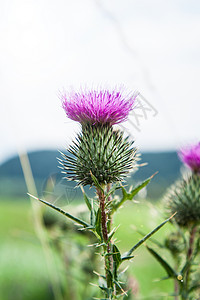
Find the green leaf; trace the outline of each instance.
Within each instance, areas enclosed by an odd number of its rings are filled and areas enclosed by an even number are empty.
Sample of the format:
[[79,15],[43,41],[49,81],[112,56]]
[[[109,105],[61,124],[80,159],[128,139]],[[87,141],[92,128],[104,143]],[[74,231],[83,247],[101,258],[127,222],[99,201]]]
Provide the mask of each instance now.
[[121,254],[117,246],[114,244],[113,247],[113,259],[115,262],[117,266],[117,269],[118,267],[121,263],[122,262],[121,255]]
[[172,219],[175,214],[173,215],[169,218],[167,219],[158,226],[153,230],[149,233],[142,239],[136,244],[126,253],[123,256],[123,257],[130,256],[132,253],[134,251],[142,244],[154,234],[163,226],[170,220]]
[[60,208],[44,200],[38,198],[28,193],[27,193],[29,196],[45,204],[50,207],[59,212],[65,216],[79,224],[85,226],[83,227],[87,227],[91,229],[91,228],[90,224],[89,224],[82,220],[78,218],[73,216],[70,214],[66,212]]
[[87,196],[85,192],[83,187],[81,186],[80,186],[82,191],[85,202],[89,210],[91,211],[92,207],[91,206],[91,201]]
[[158,172],[155,173],[140,184],[129,193],[127,193],[128,200],[132,200],[135,195],[143,188],[147,185]]
[[91,171],[90,170],[90,174],[96,188],[99,188],[97,189],[101,190],[102,193],[104,193],[104,191],[102,187],[95,176],[93,175]]
[[[106,292],[108,294],[109,293],[109,289],[107,287],[101,286],[99,284],[99,288]],[[104,298],[103,297],[103,299],[104,299]]]
[[109,242],[110,242],[113,236],[117,230],[119,226],[117,228],[113,228],[113,229],[108,235],[107,245]]
[[120,284],[117,280],[114,280],[115,285],[116,285],[121,292],[125,295],[126,295],[127,298],[128,295],[123,289]]
[[[165,246],[160,243],[156,240],[152,238],[149,238],[149,242],[150,241],[160,248],[167,248]],[[145,236],[145,233],[142,231],[138,229],[134,226],[134,230],[139,234],[142,236]]]
[[113,269],[114,277],[117,281],[117,270],[122,261],[121,255],[119,250],[117,246],[115,245],[113,245]]
[[130,256],[124,256],[122,257],[122,261],[129,260],[133,258],[135,256],[132,255]]
[[157,172],[151,176],[144,181],[133,189],[129,194],[123,186],[120,187],[122,191],[122,194],[123,196],[121,200],[113,205],[113,211],[116,211],[124,202],[128,200],[132,200],[137,193],[148,184],[151,180],[157,173]]
[[161,257],[156,251],[151,248],[147,246],[146,246],[148,250],[156,259],[162,266],[165,270],[167,273],[170,279],[171,278],[176,278],[177,276],[176,271]]
[[93,227],[95,224],[95,211],[93,205],[93,198],[91,201],[91,206],[90,221],[90,222]]
[[180,275],[184,276],[191,264],[191,260],[187,261],[186,262],[182,269],[180,273]]
[[109,298],[98,298],[101,300],[109,300],[113,298],[110,298],[110,296],[112,296],[111,291],[111,289],[104,286],[100,286],[99,284],[99,288],[105,292],[106,297],[109,297]]
[[126,292],[127,294],[128,295],[124,295],[123,300],[131,300],[132,298],[132,290],[131,289]]
[[115,192],[116,190],[121,188],[121,186],[120,186],[116,184],[116,185],[113,186],[105,196],[105,200],[107,200],[109,196]]
[[107,282],[110,287],[113,287],[113,276],[110,270],[107,269],[106,271],[107,277]]
[[99,238],[100,236],[102,240],[101,222],[101,213],[100,209],[98,209],[96,217],[95,226],[96,231],[99,236]]

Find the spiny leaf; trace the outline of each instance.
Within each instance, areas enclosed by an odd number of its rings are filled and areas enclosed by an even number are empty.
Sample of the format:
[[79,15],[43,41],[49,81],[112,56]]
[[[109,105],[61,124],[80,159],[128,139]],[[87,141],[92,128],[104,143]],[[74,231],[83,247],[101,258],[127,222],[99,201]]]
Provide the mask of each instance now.
[[90,170],[90,174],[95,186],[96,187],[104,193],[104,191],[102,187],[99,183],[97,179],[92,173]]
[[109,233],[107,243],[108,244],[117,230],[119,226],[117,228],[113,228],[113,230]]
[[96,248],[104,246],[106,246],[106,243],[102,242],[104,243],[98,243],[96,244]]
[[126,201],[128,200],[132,200],[137,193],[148,184],[151,180],[157,173],[157,172],[151,176],[144,181],[133,189],[129,194],[123,186],[121,186],[122,194],[123,196],[121,200],[115,204],[114,203],[113,209],[116,210]]
[[[150,241],[160,248],[165,248],[165,246],[160,243],[156,240],[152,238],[149,238],[149,242]],[[143,236],[145,236],[145,233],[142,231],[138,229],[134,226],[132,226],[136,232]]]
[[131,300],[132,298],[132,290],[131,289],[127,291],[127,295],[124,295],[123,300]]
[[107,200],[110,195],[115,192],[115,190],[119,189],[122,187],[118,185],[114,185],[110,190],[105,196],[105,200]]
[[96,217],[95,226],[96,231],[99,236],[99,238],[100,236],[102,240],[101,222],[101,213],[100,209],[98,209]]
[[129,260],[133,258],[135,256],[132,255],[130,256],[124,256],[122,257],[122,261]]
[[172,219],[175,214],[171,216],[171,217],[167,219],[158,226],[153,230],[149,233],[135,245],[126,253],[123,256],[123,257],[128,256],[130,256],[132,253],[134,251],[142,244],[148,239],[155,233],[170,220]]
[[185,275],[185,274],[190,266],[191,264],[191,260],[190,260],[186,261],[186,262],[182,269],[180,273],[182,276]]
[[147,185],[158,172],[155,173],[151,176],[145,180],[135,188],[129,193],[127,193],[127,198],[128,200],[132,200],[135,195],[143,188]]
[[151,248],[147,246],[146,246],[148,250],[156,259],[163,267],[167,273],[170,279],[171,278],[176,278],[177,276],[176,272],[157,252]]
[[113,269],[114,277],[117,281],[118,277],[117,274],[117,270],[122,261],[120,252],[117,246],[115,245],[113,245]]
[[120,284],[117,280],[114,280],[114,282],[118,288],[119,288],[123,295],[129,296],[127,294],[123,289]]
[[93,227],[95,224],[95,211],[93,205],[93,198],[91,201],[91,206],[90,221],[90,222]]
[[74,221],[79,224],[84,226],[85,227],[91,228],[90,224],[89,224],[82,220],[78,218],[73,216],[70,214],[66,212],[60,208],[44,200],[38,198],[28,193],[27,193],[29,196],[43,203],[57,211]]
[[116,264],[117,268],[118,268],[122,261],[121,255],[119,250],[117,246],[114,244],[113,247],[113,259]]
[[85,192],[83,187],[81,186],[80,186],[82,191],[85,202],[89,210],[91,211],[92,207],[91,206],[91,201],[87,196]]
[[107,278],[107,282],[110,287],[113,287],[113,276],[110,270],[107,269],[106,272]]
[[110,289],[104,286],[100,286],[99,284],[99,288],[105,292],[106,296],[107,297],[109,297],[109,298],[93,298],[94,299],[105,300],[109,300],[113,298],[111,298],[110,297],[111,296],[112,297],[112,295]]
[[106,291],[107,294],[109,291],[109,289],[108,288],[103,286],[100,286],[98,287],[104,291]]

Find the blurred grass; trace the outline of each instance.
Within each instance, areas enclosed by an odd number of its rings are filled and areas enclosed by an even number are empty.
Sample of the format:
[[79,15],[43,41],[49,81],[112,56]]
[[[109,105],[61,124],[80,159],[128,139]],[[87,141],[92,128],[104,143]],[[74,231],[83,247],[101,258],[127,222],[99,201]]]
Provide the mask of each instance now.
[[26,201],[16,198],[17,199],[6,198],[0,199],[0,225],[1,223],[0,230],[0,238],[3,238],[13,236],[19,230],[25,231],[29,233],[34,233],[34,229],[32,224],[31,221],[31,205],[27,197]]
[[[0,271],[0,300],[13,300],[13,295],[15,295],[15,300],[27,300],[38,299],[49,300],[53,299],[43,252],[35,234],[32,221],[31,206],[29,200],[25,201],[21,201],[18,199],[10,199],[0,199]],[[128,202],[116,215],[114,221],[115,225],[121,224],[116,234],[118,247],[122,252],[130,249],[142,237],[132,228],[133,224],[146,234],[153,229],[164,220],[162,216],[157,213],[155,209],[148,205],[146,201],[139,203]],[[166,281],[154,282],[158,278],[166,277],[166,274],[156,261],[147,252],[143,245],[134,253],[135,257],[130,265],[128,272],[139,281],[139,287],[141,295],[146,299],[169,299],[169,297],[164,295],[168,291],[173,291],[172,282]],[[170,229],[170,224],[166,224],[155,236],[160,242]],[[163,296],[154,296],[157,295],[163,294]]]
[[41,300],[46,299],[53,300],[51,289],[47,275],[45,262],[42,249],[36,237],[32,223],[31,205],[29,201],[22,201],[17,198],[15,199],[5,198],[0,200],[0,271],[0,300],[26,300],[24,299],[32,300],[36,299]]
[[[163,222],[165,218],[159,211],[159,205],[156,203],[154,207],[150,202],[142,200],[140,203],[129,202],[118,212],[115,218],[115,224],[121,224],[116,234],[118,242],[118,246],[121,252],[128,250],[136,244],[142,237],[140,234],[135,231],[135,227],[146,235],[161,223]],[[149,254],[144,245],[142,245],[133,253],[135,256],[132,260],[131,264],[127,263],[129,266],[129,271],[139,282],[140,293],[147,299],[169,299],[168,293],[173,291],[173,280],[164,280],[160,281],[159,279],[166,277],[166,273],[153,257]],[[172,224],[167,223],[151,238],[162,242],[169,231],[172,230]],[[169,261],[170,257],[166,256],[166,252],[161,251],[153,242],[147,241],[148,245],[150,245],[160,253],[161,253],[164,258]]]

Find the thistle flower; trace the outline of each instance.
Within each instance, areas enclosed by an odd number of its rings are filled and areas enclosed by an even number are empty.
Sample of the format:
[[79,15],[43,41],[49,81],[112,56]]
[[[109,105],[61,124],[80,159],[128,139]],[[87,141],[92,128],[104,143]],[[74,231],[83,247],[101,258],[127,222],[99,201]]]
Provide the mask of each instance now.
[[187,165],[193,172],[199,173],[200,171],[200,143],[198,143],[198,144],[186,147],[186,148],[181,149],[180,153],[179,151],[179,156],[183,163]]
[[123,96],[121,90],[112,90],[110,91],[106,90],[98,91],[94,90],[76,93],[72,91],[68,96],[62,95],[62,104],[67,116],[73,120],[80,122],[82,126],[81,132],[68,150],[71,155],[63,155],[63,159],[60,162],[63,173],[66,173],[68,179],[74,180],[83,185],[93,185],[94,183],[91,174],[95,176],[100,184],[102,185],[114,182],[122,181],[132,168],[136,160],[136,149],[132,146],[133,142],[130,142],[128,138],[123,138],[123,132],[114,129],[112,125],[122,122],[126,120],[130,111],[134,106],[136,96]]
[[61,95],[62,106],[66,113],[67,117],[82,124],[88,123],[91,124],[108,124],[112,125],[117,124],[126,120],[130,111],[134,108],[135,100],[137,96],[136,94],[130,95],[125,95],[121,89],[116,89],[110,90],[104,89],[106,90],[96,90],[75,92],[73,91],[70,93]]
[[173,186],[169,189],[169,191],[163,200],[167,203],[168,210],[170,215],[177,212],[174,218],[178,224],[183,227],[187,227],[191,225],[196,225],[200,223],[200,176],[194,173],[186,179],[183,179],[179,181]]
[[121,181],[129,172],[133,167],[135,163],[138,159],[136,153],[136,148],[132,147],[133,142],[129,142],[128,138],[123,138],[123,133],[106,124],[95,126],[97,125],[86,124],[88,125],[83,126],[82,131],[78,136],[76,140],[70,147],[68,151],[72,156],[63,154],[62,153],[63,159],[59,161],[63,169],[63,173],[67,174],[67,178],[78,182],[83,185],[94,185],[91,175],[91,173],[95,176],[100,184],[104,184]]

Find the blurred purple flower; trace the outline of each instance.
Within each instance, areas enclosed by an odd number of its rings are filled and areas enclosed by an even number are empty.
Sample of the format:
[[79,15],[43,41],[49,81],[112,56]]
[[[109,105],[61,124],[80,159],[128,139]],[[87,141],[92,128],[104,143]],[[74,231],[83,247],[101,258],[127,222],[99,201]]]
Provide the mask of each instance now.
[[130,111],[134,108],[135,100],[137,96],[136,94],[128,95],[123,95],[122,89],[118,89],[108,90],[107,89],[101,90],[93,90],[88,91],[84,91],[77,92],[73,91],[68,94],[62,94],[61,97],[62,102],[62,106],[66,113],[67,117],[82,124],[86,123],[95,124],[103,124],[107,123],[111,125],[119,123],[127,120],[128,115]]
[[200,141],[199,143],[191,146],[186,147],[180,150],[179,155],[179,156],[183,163],[184,163],[192,169],[192,171],[200,173]]

